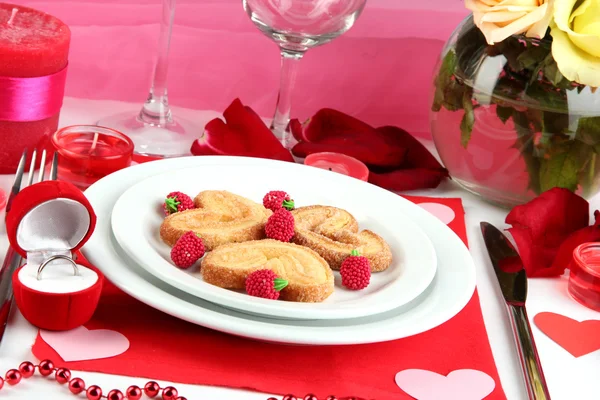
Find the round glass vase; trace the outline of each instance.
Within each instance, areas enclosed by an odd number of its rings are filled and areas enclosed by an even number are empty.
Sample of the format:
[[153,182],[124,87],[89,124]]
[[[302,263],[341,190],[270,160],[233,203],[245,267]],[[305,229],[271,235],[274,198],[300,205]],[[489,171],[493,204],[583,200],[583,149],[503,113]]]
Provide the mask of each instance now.
[[540,40],[517,35],[490,46],[469,15],[457,28],[445,46],[435,73],[430,117],[431,129],[436,148],[452,179],[468,190],[495,204],[510,207],[527,202],[546,190],[556,187],[565,188],[587,198],[599,192],[600,150],[600,91],[568,80],[562,76],[552,56],[552,40],[550,34]]

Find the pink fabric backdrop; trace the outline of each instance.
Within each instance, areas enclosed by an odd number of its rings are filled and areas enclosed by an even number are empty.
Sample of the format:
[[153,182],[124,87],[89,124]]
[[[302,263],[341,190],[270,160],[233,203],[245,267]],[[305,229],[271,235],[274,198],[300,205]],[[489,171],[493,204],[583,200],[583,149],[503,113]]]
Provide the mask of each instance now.
[[[329,44],[309,51],[303,62],[294,97],[294,116],[305,119],[322,107],[332,107],[354,115],[374,125],[396,124],[420,136],[429,136],[428,117],[431,75],[444,41],[463,17],[467,15],[462,0],[369,0],[366,9],[354,28],[345,35]],[[256,29],[243,11],[240,0],[180,0],[177,5],[170,66],[170,96],[172,104],[197,109],[223,110],[235,96],[256,109],[261,115],[270,117],[274,108],[279,78],[279,55],[276,46]],[[29,1],[13,0],[13,2],[43,10],[60,18],[71,26],[73,34],[67,90],[67,96],[97,99],[115,99],[142,103],[147,93],[157,39],[161,5],[160,0],[33,0]]]

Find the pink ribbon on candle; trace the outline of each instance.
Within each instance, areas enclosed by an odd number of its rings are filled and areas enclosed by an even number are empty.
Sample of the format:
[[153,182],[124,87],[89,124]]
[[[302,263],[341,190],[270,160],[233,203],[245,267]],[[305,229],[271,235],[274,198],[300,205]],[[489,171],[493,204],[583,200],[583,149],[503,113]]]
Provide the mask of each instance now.
[[67,66],[60,71],[50,75],[38,77],[6,77],[0,76],[0,120],[19,122],[43,120],[52,116],[59,112],[62,106],[67,72]]

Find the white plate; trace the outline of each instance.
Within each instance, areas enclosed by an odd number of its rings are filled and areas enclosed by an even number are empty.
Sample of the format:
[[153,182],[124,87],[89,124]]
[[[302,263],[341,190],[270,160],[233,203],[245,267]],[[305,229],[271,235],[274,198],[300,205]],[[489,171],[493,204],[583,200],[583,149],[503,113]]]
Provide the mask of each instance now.
[[[467,303],[472,296],[475,288],[475,270],[470,254],[462,242],[448,227],[426,211],[403,198],[397,205],[398,211],[406,213],[428,235],[437,252],[438,266],[436,276],[427,291],[406,306],[373,316],[354,319],[328,321],[282,320],[253,316],[225,308],[179,291],[148,274],[125,255],[113,238],[109,218],[116,200],[132,185],[150,176],[182,168],[205,165],[248,165],[259,161],[245,158],[217,156],[213,157],[191,157],[165,160],[143,164],[120,171],[99,181],[87,190],[86,194],[99,217],[94,233],[83,249],[84,255],[94,264],[101,269],[108,279],[124,291],[139,300],[159,310],[183,320],[227,333],[260,340],[296,344],[335,345],[369,343],[393,340],[424,332],[442,324],[457,314]],[[272,161],[274,168],[282,167],[282,163]],[[289,166],[297,171],[302,166]],[[343,178],[350,184],[352,178]],[[388,196],[397,196],[389,191]]]
[[[437,262],[433,246],[424,232],[402,212],[397,211],[398,196],[391,196],[374,186],[355,179],[350,185],[337,174],[322,174],[319,169],[307,167],[290,169],[288,163],[274,169],[270,161],[260,161],[245,165],[210,165],[179,170],[151,177],[133,186],[120,197],[112,212],[112,230],[119,245],[137,263],[153,275],[176,288],[208,301],[246,312],[280,318],[301,319],[334,319],[355,318],[385,312],[408,303],[424,292],[434,278]],[[362,291],[349,290],[342,286],[340,273],[335,272],[335,289],[333,294],[322,303],[304,303],[269,300],[250,296],[244,293],[220,288],[203,281],[199,269],[199,263],[188,270],[178,269],[170,260],[170,247],[160,240],[159,230],[164,218],[161,206],[167,193],[181,191],[195,197],[201,190],[227,190],[260,203],[267,192],[274,189],[284,190],[294,198],[297,206],[310,205],[327,205],[341,207],[355,216],[361,229],[369,229],[381,235],[389,243],[393,256],[393,262],[387,270],[372,274],[370,285]]]

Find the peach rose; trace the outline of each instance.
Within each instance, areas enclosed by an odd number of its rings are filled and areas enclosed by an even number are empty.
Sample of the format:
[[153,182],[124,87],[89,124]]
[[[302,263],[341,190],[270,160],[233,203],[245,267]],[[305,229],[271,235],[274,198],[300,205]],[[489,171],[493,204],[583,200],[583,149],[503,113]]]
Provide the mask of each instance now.
[[466,7],[473,12],[474,22],[484,35],[488,43],[492,44],[500,42],[512,35],[519,34],[524,34],[528,37],[533,37],[540,38],[544,36],[548,27],[553,14],[553,10],[554,0],[465,0]]

